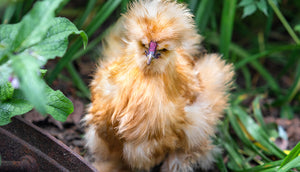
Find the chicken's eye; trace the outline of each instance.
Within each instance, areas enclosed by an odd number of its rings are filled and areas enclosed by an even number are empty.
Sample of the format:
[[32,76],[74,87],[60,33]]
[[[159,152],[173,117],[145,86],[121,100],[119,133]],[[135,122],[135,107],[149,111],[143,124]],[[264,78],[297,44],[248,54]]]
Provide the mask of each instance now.
[[142,47],[147,48],[146,45],[147,44],[145,44],[141,42],[142,43],[140,43]]
[[165,48],[158,50],[161,52],[165,52],[169,51]]

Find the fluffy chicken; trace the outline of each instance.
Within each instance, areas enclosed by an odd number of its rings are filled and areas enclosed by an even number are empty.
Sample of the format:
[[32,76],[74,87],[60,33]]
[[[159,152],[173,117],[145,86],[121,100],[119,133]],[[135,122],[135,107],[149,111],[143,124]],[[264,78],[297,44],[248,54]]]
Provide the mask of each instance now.
[[101,61],[94,75],[94,79],[91,83],[92,102],[84,119],[86,127],[85,139],[88,148],[95,157],[94,166],[102,172],[125,171],[132,171],[137,170],[148,171],[156,165],[161,164],[160,171],[165,172],[182,172],[191,171],[195,168],[209,169],[214,161],[214,156],[219,149],[211,143],[211,138],[215,132],[215,126],[227,105],[228,97],[228,89],[230,88],[233,75],[232,65],[225,63],[218,54],[206,54],[200,44],[202,39],[197,32],[192,15],[185,5],[170,0],[141,0],[131,3],[127,13],[122,16],[106,38],[104,44]]

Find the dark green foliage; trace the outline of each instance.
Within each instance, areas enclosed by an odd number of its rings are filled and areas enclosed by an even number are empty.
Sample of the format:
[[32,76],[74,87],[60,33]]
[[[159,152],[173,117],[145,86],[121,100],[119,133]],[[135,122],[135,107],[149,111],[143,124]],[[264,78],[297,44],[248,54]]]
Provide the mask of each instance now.
[[[46,85],[42,78],[45,73],[45,70],[42,71],[44,74],[42,74],[40,68],[49,60],[59,56],[63,56],[68,46],[68,36],[72,34],[80,34],[86,47],[87,39],[86,34],[82,31],[78,31],[74,24],[65,18],[55,18],[55,11],[60,5],[63,0],[45,0],[40,2],[36,2],[32,10],[25,15],[19,23],[13,24],[4,24],[0,25],[0,91],[1,100],[0,98],[0,125],[4,125],[8,123],[11,117],[25,113],[34,108],[42,114],[50,114],[56,119],[62,121],[66,120],[67,116],[73,111],[73,106],[70,100],[65,97],[60,91],[54,91]],[[5,18],[3,20],[9,20]]]

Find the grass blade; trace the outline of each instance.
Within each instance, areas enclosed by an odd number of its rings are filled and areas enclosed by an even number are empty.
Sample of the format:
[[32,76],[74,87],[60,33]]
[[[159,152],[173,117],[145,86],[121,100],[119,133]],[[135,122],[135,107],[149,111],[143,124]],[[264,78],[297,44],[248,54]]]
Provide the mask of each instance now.
[[233,109],[233,113],[235,113],[238,117],[241,122],[247,131],[262,147],[261,147],[269,153],[273,154],[279,158],[283,158],[286,156],[284,152],[277,147],[274,143],[269,140],[268,135],[265,131],[256,124],[252,118],[250,118],[248,114],[238,106],[234,106]]
[[66,66],[70,74],[73,81],[73,83],[83,94],[83,96],[87,97],[85,98],[90,98],[90,92],[86,85],[85,84],[82,80],[81,78],[74,67],[70,62],[67,66]]
[[277,168],[278,170],[280,164],[282,161],[283,160],[279,160],[277,161],[271,162],[251,168],[245,170],[237,171],[240,172],[272,172],[277,171]]
[[236,70],[247,64],[256,60],[260,58],[265,57],[269,55],[274,53],[279,52],[290,50],[295,50],[300,49],[300,46],[296,45],[285,45],[283,46],[275,47],[271,49],[267,50],[264,51],[254,55],[250,56],[247,57],[240,61],[235,64],[235,68]]
[[245,81],[245,85],[247,90],[250,90],[252,85],[251,80],[251,74],[248,68],[244,67],[242,68],[241,68]]
[[[195,15],[195,11],[198,9],[196,9],[198,2],[198,0],[189,0],[188,5],[189,9],[191,9]],[[186,1],[186,3],[187,3],[187,2]]]
[[203,33],[205,29],[209,18],[213,10],[212,10],[214,2],[214,0],[201,0],[198,6],[195,17],[195,21],[197,25],[200,32],[201,33]]
[[5,10],[3,17],[3,18],[2,24],[8,24],[13,16],[14,13],[16,9],[16,3],[11,3]]
[[237,0],[223,0],[224,4],[222,14],[221,24],[220,43],[220,51],[223,55],[225,58],[229,58],[229,48],[231,40],[233,29],[234,19],[236,8],[236,4]]
[[257,96],[252,103],[253,113],[255,118],[264,131],[268,132],[269,131],[266,126],[264,121],[260,106],[260,102],[259,104],[260,99],[262,99],[262,96]]
[[298,143],[292,150],[285,158],[281,164],[280,167],[282,167],[286,165],[294,159],[299,156],[300,152],[300,142],[298,142]]
[[127,7],[129,2],[129,0],[122,0],[121,7],[122,13],[123,13],[127,11]]
[[[223,142],[223,145],[225,149],[226,149],[228,153],[232,160],[232,162],[236,163],[234,168],[243,169],[245,169],[246,163],[244,162],[246,162],[244,157],[238,152],[237,153],[238,148],[237,150],[238,147],[235,142],[231,141],[234,140],[233,138],[228,135],[230,134],[227,134],[227,140],[226,138],[225,143],[223,139],[224,144]],[[249,169],[249,166],[248,167]]]
[[224,122],[218,127],[220,127],[220,131],[222,131],[221,139],[220,137],[216,138],[218,143],[222,143],[221,144],[224,148],[228,154],[230,158],[229,165],[230,163],[229,167],[232,169],[236,169],[234,171],[243,169],[250,168],[250,166],[247,162],[245,158],[240,154],[239,150],[240,150],[237,144],[231,136],[228,131],[229,129],[227,117]]
[[299,156],[295,158],[291,161],[279,169],[277,172],[285,172],[293,168],[295,168],[300,167],[300,156]]
[[78,28],[81,28],[83,25],[85,21],[93,9],[97,0],[89,0],[86,8],[83,14],[75,23]]
[[103,24],[116,8],[120,5],[121,1],[122,0],[110,0],[106,2],[97,14],[89,26],[87,27],[86,31],[88,35],[89,36],[90,36]]
[[228,172],[228,171],[222,157],[220,156],[217,157],[217,162],[216,163],[218,167],[218,168],[220,171],[221,172]]
[[272,161],[263,154],[261,152],[253,143],[254,139],[246,130],[244,126],[242,125],[241,124],[240,120],[234,116],[233,112],[230,110],[228,110],[228,114],[227,112],[230,122],[230,123],[235,131],[235,132],[242,141],[248,148],[252,150],[258,155],[266,161],[269,162]]

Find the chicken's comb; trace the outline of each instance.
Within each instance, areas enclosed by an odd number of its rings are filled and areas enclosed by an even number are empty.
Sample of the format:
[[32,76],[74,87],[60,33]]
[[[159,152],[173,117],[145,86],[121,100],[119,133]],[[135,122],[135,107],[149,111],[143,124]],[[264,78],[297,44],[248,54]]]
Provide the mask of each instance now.
[[152,41],[151,40],[149,47],[149,52],[154,52],[155,54],[156,51],[157,43]]

